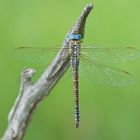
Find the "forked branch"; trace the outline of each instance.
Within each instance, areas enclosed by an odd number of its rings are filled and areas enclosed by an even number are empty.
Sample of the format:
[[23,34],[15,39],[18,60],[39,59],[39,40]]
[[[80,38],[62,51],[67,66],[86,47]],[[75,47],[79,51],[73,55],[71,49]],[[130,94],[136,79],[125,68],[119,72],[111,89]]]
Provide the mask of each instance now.
[[[67,51],[68,50],[64,49],[69,44],[69,40],[66,34],[66,36],[62,45],[62,47],[53,61],[49,66],[44,72],[36,83],[33,84],[31,80],[35,72],[35,70],[31,68],[25,68],[22,73],[21,76],[21,84],[19,94],[9,114],[8,119],[8,126],[6,130],[4,135],[1,140],[22,140],[33,113],[38,103],[43,100],[43,97],[47,96],[68,68],[70,63],[70,56],[66,56]],[[84,31],[86,20],[89,14],[93,7],[93,3],[86,5],[80,16],[72,28],[68,33],[72,33],[77,32],[81,34],[81,36],[84,36]]]

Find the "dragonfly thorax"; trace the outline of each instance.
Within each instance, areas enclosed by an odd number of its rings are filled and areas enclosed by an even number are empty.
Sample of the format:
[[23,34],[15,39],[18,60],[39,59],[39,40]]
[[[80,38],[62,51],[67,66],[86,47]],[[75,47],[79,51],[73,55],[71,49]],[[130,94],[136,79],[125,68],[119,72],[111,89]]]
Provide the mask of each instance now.
[[76,45],[74,45],[70,46],[70,49],[71,61],[72,66],[74,67],[79,65],[79,57],[80,49],[80,45],[78,44]]

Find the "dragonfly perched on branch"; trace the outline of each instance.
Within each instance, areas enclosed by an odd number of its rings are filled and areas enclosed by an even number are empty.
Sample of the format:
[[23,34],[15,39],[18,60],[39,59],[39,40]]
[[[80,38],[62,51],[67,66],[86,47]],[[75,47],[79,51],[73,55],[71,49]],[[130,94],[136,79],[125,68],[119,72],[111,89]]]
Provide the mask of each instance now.
[[[75,124],[77,129],[79,126],[79,94],[78,90],[79,86],[79,80],[78,82],[79,76],[79,71],[83,73],[80,76],[84,75],[88,80],[90,80],[92,83],[104,85],[119,86],[128,85],[133,83],[133,78],[129,72],[110,66],[110,64],[112,64],[124,62],[131,60],[133,60],[140,56],[140,51],[135,48],[131,47],[116,47],[112,48],[107,47],[87,46],[81,46],[82,38],[80,34],[78,33],[72,33],[67,35],[67,37],[70,41],[69,45],[65,48],[70,56],[70,60],[72,68],[73,76],[74,97],[75,109]],[[17,56],[22,59],[33,62],[38,63],[46,62],[46,61],[52,53],[59,51],[59,47],[47,48],[25,47],[20,47],[15,50]]]

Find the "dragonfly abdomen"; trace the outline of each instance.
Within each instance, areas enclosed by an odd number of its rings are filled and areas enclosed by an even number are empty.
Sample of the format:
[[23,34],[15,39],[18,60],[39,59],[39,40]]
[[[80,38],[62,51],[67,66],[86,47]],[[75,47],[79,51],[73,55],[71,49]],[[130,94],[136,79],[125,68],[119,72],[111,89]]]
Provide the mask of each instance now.
[[79,78],[78,74],[79,60],[79,47],[78,45],[74,45],[72,49],[73,50],[72,52],[72,56],[71,61],[73,72],[73,84],[74,98],[74,103],[75,117],[75,123],[77,129],[79,126],[79,85],[78,76]]
[[79,67],[75,66],[73,68],[73,83],[74,97],[74,106],[75,110],[74,108],[75,112],[75,123],[77,129],[79,126],[79,92],[78,77],[78,68]]

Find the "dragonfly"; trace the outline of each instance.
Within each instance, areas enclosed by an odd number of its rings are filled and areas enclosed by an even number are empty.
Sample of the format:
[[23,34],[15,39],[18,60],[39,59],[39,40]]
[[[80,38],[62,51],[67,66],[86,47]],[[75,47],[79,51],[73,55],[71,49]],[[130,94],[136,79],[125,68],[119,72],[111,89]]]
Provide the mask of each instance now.
[[[68,55],[70,55],[70,62],[72,70],[73,83],[74,101],[74,109],[75,127],[78,128],[79,126],[80,119],[79,104],[79,74],[80,76],[84,75],[91,83],[109,86],[121,86],[133,84],[133,77],[131,74],[124,70],[111,66],[111,64],[114,64],[128,61],[133,60],[139,57],[140,55],[140,51],[135,48],[131,47],[98,47],[93,45],[82,46],[81,44],[83,39],[80,33],[74,32],[75,33],[68,33],[67,37],[70,41],[69,45],[64,48],[68,50]],[[57,46],[54,50],[54,48],[49,48],[29,47],[20,47],[16,49],[16,56],[17,54],[22,58],[29,60],[27,61],[32,61],[36,62],[38,61],[42,62],[42,60],[45,61],[51,53],[59,49]]]

